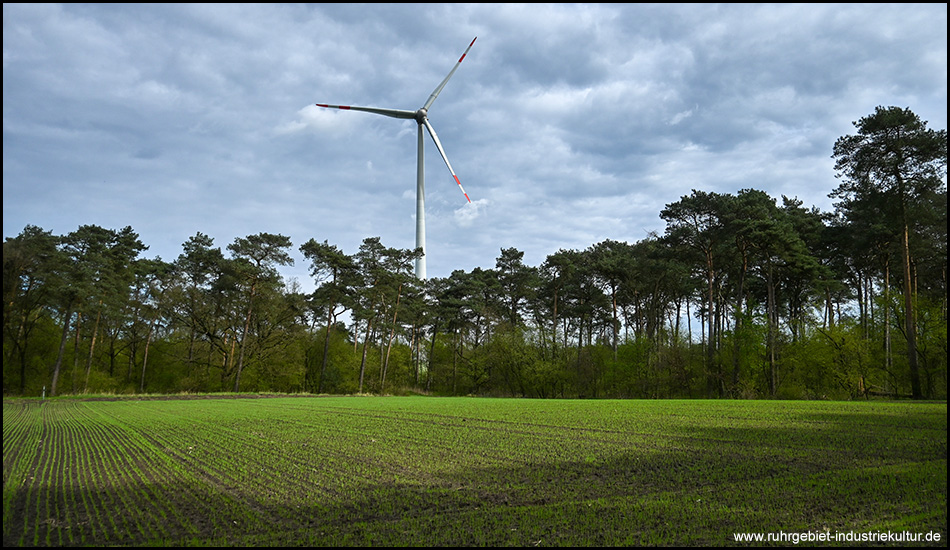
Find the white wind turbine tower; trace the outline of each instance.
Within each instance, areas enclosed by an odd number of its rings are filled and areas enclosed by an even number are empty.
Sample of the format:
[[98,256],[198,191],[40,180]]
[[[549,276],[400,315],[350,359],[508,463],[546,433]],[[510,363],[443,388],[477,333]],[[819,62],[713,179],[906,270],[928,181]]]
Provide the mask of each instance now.
[[425,219],[424,148],[423,125],[429,133],[450,172],[469,203],[472,203],[450,164],[437,135],[427,117],[428,110],[459,66],[478,37],[475,37],[453,68],[441,83],[437,86],[423,106],[416,111],[363,107],[321,104],[315,104],[319,107],[363,111],[401,119],[414,119],[418,124],[417,147],[416,228],[416,248],[423,251],[423,256],[416,260],[415,269],[416,277],[421,280],[426,280],[425,239]]

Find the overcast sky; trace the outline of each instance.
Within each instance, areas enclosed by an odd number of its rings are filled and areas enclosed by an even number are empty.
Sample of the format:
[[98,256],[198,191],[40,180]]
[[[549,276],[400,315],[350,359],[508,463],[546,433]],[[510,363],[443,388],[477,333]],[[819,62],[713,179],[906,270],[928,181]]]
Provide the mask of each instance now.
[[476,36],[474,46],[430,109],[429,118],[472,203],[466,202],[429,137],[425,137],[428,277],[447,277],[454,269],[493,268],[502,248],[517,248],[534,267],[559,249],[583,249],[606,239],[636,242],[666,228],[659,211],[696,189],[730,194],[749,187],[831,211],[830,193],[837,185],[831,155],[835,139],[855,132],[853,123],[881,106],[909,107],[933,129],[947,129],[947,4],[745,4],[715,5],[527,4],[103,5],[3,4],[3,233],[8,239],[32,224],[62,236],[87,223],[117,230],[130,225],[150,248],[142,256],[176,260],[186,239],[201,231],[224,250],[236,238],[264,232],[290,236],[297,265],[282,272],[308,290],[314,287],[299,246],[313,237],[353,254],[365,238],[378,236],[387,247],[412,249],[415,241],[416,123],[362,112],[320,109],[320,103],[416,110],[422,106]]

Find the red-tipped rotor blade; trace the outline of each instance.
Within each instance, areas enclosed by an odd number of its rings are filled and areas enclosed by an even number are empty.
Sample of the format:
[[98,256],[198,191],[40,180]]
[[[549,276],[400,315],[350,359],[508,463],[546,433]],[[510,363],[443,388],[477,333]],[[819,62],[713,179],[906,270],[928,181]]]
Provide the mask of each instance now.
[[428,109],[438,96],[451,77],[452,77],[461,63],[462,62],[478,37],[475,37],[449,73],[436,89],[432,93],[422,108],[427,111]]
[[452,168],[440,142],[435,132],[427,118],[423,118],[423,123],[427,129],[441,155],[446,165],[463,194],[470,204],[472,202],[470,198],[463,188],[459,179]]
[[367,107],[362,107],[324,104],[315,104],[319,107],[335,109],[361,111],[402,119],[414,119],[417,114],[413,111]]

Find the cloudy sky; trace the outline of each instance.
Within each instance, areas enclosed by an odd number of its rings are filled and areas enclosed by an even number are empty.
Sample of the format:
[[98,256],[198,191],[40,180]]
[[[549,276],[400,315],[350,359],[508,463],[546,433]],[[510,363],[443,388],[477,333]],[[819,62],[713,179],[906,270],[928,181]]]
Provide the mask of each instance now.
[[65,5],[3,4],[3,232],[7,239],[32,224],[62,236],[88,223],[116,230],[130,225],[150,248],[143,256],[175,260],[189,236],[204,232],[223,249],[236,238],[264,232],[290,236],[297,264],[283,273],[313,288],[299,245],[313,237],[355,254],[364,238],[377,236],[389,247],[413,249],[415,234],[416,123],[362,112],[320,109],[318,103],[416,110],[422,106],[476,36],[474,46],[431,108],[428,116],[472,202],[466,202],[429,137],[425,137],[428,277],[448,276],[454,269],[492,268],[502,248],[517,248],[533,266],[560,249],[583,249],[605,239],[637,241],[666,228],[659,211],[695,189],[732,194],[747,187],[792,197],[827,211],[833,208],[828,195],[837,185],[831,155],[835,139],[854,132],[853,122],[882,106],[908,107],[935,129],[947,129],[947,4],[875,4],[681,5],[561,4]]

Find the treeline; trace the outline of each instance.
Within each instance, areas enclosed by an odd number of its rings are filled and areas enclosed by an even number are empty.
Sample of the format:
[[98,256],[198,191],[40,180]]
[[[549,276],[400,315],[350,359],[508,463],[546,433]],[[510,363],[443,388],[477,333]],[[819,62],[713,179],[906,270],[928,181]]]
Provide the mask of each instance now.
[[730,195],[697,191],[662,209],[666,231],[636,242],[606,240],[582,250],[558,250],[537,266],[526,265],[517,248],[502,248],[494,266],[418,282],[411,273],[417,251],[388,248],[377,238],[367,238],[353,255],[313,238],[298,247],[308,262],[317,290],[306,294],[282,278],[279,269],[292,263],[290,238],[265,232],[236,239],[223,250],[209,236],[196,232],[174,262],[139,257],[147,249],[130,226],[117,231],[87,224],[64,236],[31,226],[4,242],[3,394],[208,392],[424,393],[560,397],[670,398],[675,397],[857,398],[878,396],[946,399],[947,376],[946,311],[946,130],[932,131],[911,110],[884,107],[855,123],[857,134],[840,138],[832,151],[841,185],[830,194],[839,201],[831,214],[804,207],[800,201],[749,188]]

